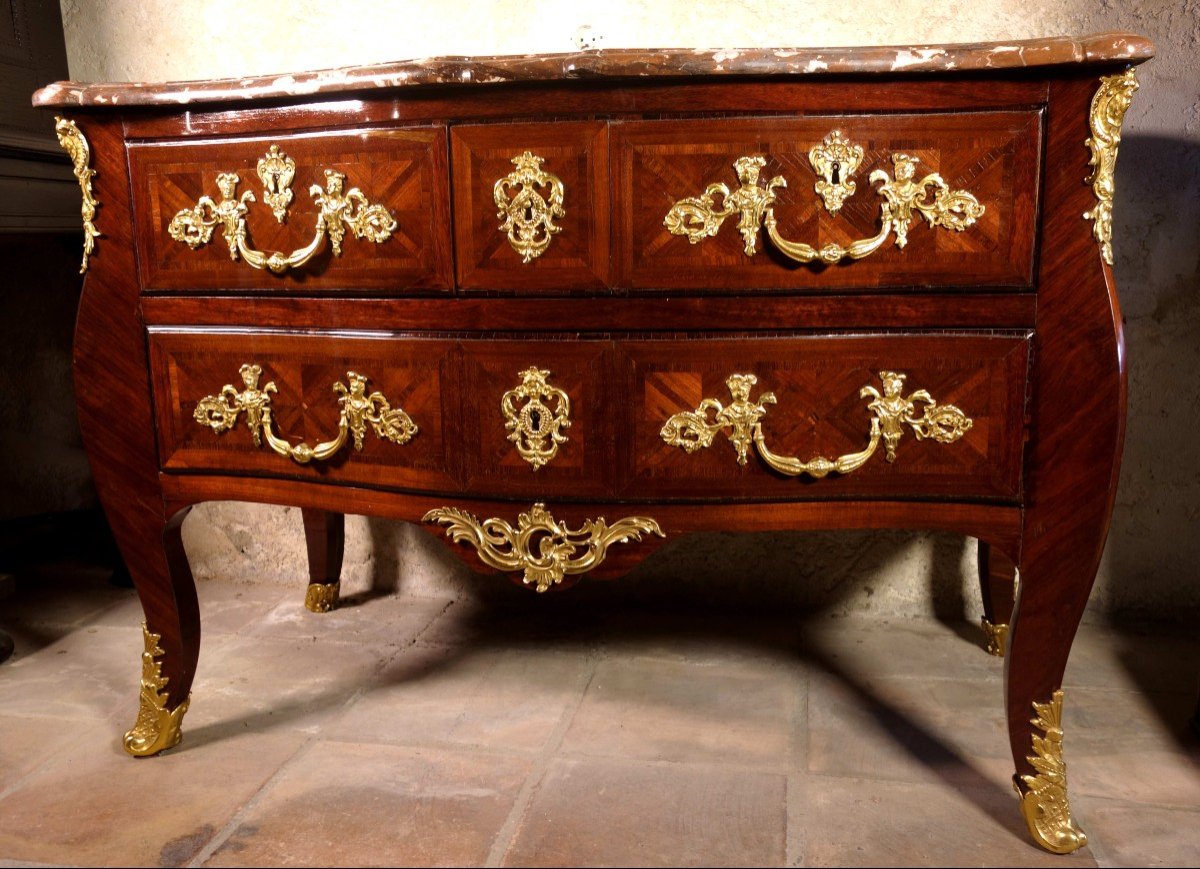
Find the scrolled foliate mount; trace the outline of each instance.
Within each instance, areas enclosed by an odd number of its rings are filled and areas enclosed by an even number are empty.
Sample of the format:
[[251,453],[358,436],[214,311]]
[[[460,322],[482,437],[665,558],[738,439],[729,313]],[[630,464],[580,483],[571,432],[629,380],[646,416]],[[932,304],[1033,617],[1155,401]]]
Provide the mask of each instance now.
[[[846,474],[861,468],[883,442],[887,462],[895,462],[897,446],[907,425],[918,440],[928,439],[947,444],[956,442],[972,427],[973,421],[954,405],[939,405],[926,390],[918,390],[907,396],[902,395],[906,374],[890,371],[880,371],[883,392],[868,384],[860,388],[860,397],[872,399],[867,407],[871,414],[868,442],[865,449],[831,459],[819,456],[807,461],[776,455],[766,445],[761,420],[777,399],[773,392],[764,392],[754,401],[749,394],[759,379],[752,373],[732,375],[725,381],[733,400],[727,407],[715,398],[704,398],[695,410],[676,413],[669,418],[660,431],[660,437],[667,444],[680,447],[689,453],[711,446],[717,433],[724,431],[736,450],[738,463],[745,467],[750,444],[754,445],[760,457],[769,467],[787,476],[807,475],[819,479],[831,473]],[[918,403],[924,406],[918,415]]]
[[1063,690],[1054,691],[1048,703],[1033,702],[1035,716],[1030,722],[1045,735],[1032,735],[1033,754],[1026,758],[1036,771],[1036,775],[1023,775],[1013,781],[1021,799],[1021,812],[1031,835],[1037,843],[1053,853],[1064,854],[1072,852],[1087,844],[1087,837],[1072,819],[1067,788],[1066,766],[1063,754],[1063,737],[1062,720]]
[[[221,197],[219,203],[206,195],[200,196],[195,206],[178,211],[167,226],[171,238],[187,245],[194,250],[210,242],[215,228],[220,226],[232,260],[242,259],[251,267],[281,274],[304,265],[320,251],[327,237],[334,256],[342,256],[342,245],[347,229],[357,238],[379,243],[386,241],[398,225],[384,206],[372,203],[356,186],[345,190],[346,175],[331,169],[325,169],[325,187],[312,184],[309,192],[318,208],[315,235],[309,244],[290,253],[258,251],[249,245],[246,221],[250,203],[256,201],[254,193],[247,190],[238,197],[239,174],[232,172],[219,173],[216,180]],[[271,208],[278,222],[283,223],[292,198],[291,181],[295,173],[295,162],[273,144],[269,152],[257,162],[257,173],[264,186],[264,199]]]
[[1092,135],[1084,142],[1091,152],[1090,164],[1093,168],[1092,175],[1087,180],[1092,186],[1097,202],[1093,208],[1083,214],[1083,218],[1093,220],[1093,235],[1099,245],[1104,262],[1111,266],[1113,262],[1112,235],[1112,219],[1115,190],[1115,168],[1124,117],[1138,88],[1135,72],[1132,68],[1120,74],[1101,77],[1101,83],[1091,102],[1089,119]]
[[150,631],[147,625],[143,623],[144,650],[142,656],[142,675],[139,699],[139,710],[134,726],[124,735],[123,746],[127,753],[141,757],[154,755],[177,745],[182,739],[181,726],[182,720],[189,707],[190,699],[186,697],[173,709],[168,710],[169,694],[165,690],[169,680],[162,675],[161,657],[166,653],[159,645],[161,635]]
[[218,433],[232,429],[243,412],[256,447],[264,441],[274,452],[302,464],[330,458],[352,437],[355,451],[361,452],[368,422],[379,438],[401,445],[408,443],[420,429],[402,408],[393,408],[381,392],[366,393],[368,378],[351,371],[346,373],[349,386],[340,382],[333,383],[333,390],[339,397],[340,412],[337,435],[334,439],[311,446],[306,443],[294,445],[275,434],[270,397],[278,391],[274,381],[269,381],[260,389],[261,366],[254,364],[243,364],[239,370],[245,389],[240,391],[227,383],[218,394],[205,396],[197,403],[193,415],[196,421]]
[[81,217],[84,234],[83,251],[80,273],[84,274],[88,270],[89,258],[94,251],[95,239],[102,235],[95,225],[96,211],[100,204],[93,194],[92,179],[98,173],[90,167],[91,159],[90,146],[86,138],[73,121],[57,116],[55,130],[60,145],[70,156],[73,166],[73,172],[81,189]]
[[[710,184],[702,196],[679,199],[664,217],[664,225],[672,234],[686,236],[691,244],[716,235],[725,219],[735,213],[739,214],[738,229],[743,238],[745,253],[750,256],[757,254],[757,233],[762,226],[775,247],[787,257],[801,263],[820,262],[831,265],[846,259],[861,259],[880,250],[894,232],[896,247],[905,248],[913,219],[918,215],[931,226],[960,232],[972,226],[987,210],[969,191],[951,189],[938,173],[931,173],[916,181],[916,159],[904,153],[892,154],[894,176],[879,168],[871,172],[869,180],[881,198],[878,234],[843,245],[831,242],[819,248],[781,237],[774,212],[776,189],[788,187],[783,176],[774,176],[762,187],[758,180],[767,160],[761,156],[742,156],[733,165],[739,180],[739,189],[732,191],[723,183]],[[830,173],[814,187],[834,214],[855,188],[839,168],[835,185],[832,154],[857,166],[851,158],[857,154],[839,131],[835,131],[810,152],[810,160],[818,174]]]
[[643,534],[665,535],[656,521],[644,516],[625,517],[609,525],[603,517],[585,520],[579,528],[573,530],[555,518],[543,503],[536,503],[529,512],[520,513],[516,529],[501,518],[480,519],[468,512],[450,506],[432,510],[423,517],[423,521],[446,526],[446,534],[453,542],[471,545],[485,564],[504,571],[523,571],[523,584],[535,586],[537,592],[545,592],[553,585],[561,583],[565,576],[587,573],[604,561],[609,547],[614,544],[641,540]]

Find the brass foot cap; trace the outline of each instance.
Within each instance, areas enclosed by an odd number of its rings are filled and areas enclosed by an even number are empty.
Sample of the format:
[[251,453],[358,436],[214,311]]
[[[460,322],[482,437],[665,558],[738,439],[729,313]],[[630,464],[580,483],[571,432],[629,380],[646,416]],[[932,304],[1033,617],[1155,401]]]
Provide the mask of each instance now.
[[1001,623],[993,625],[986,617],[981,617],[981,623],[987,642],[986,650],[989,654],[999,657],[1005,656],[1009,628],[1008,624]]
[[1021,796],[1021,812],[1031,836],[1037,845],[1055,854],[1071,853],[1088,844],[1086,834],[1073,822],[1064,789],[1061,794],[1061,800],[1031,791],[1023,790]]
[[145,757],[154,755],[178,745],[182,740],[181,723],[189,705],[190,699],[186,699],[175,709],[169,711],[146,702],[144,697],[135,726],[124,735],[123,746],[125,751],[134,757]]
[[310,612],[321,613],[332,611],[336,606],[339,598],[340,582],[330,584],[314,583],[308,584],[305,600],[305,606]]

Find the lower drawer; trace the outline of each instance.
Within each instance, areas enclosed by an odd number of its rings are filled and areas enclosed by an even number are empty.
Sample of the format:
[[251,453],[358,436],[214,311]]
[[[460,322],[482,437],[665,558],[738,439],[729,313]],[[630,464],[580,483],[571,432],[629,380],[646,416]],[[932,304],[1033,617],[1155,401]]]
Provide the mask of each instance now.
[[620,346],[632,413],[623,496],[702,499],[961,498],[1014,500],[1020,497],[1029,334],[892,334],[887,335],[628,341]]
[[331,334],[155,328],[149,336],[163,470],[292,476],[391,488],[527,500],[774,500],[852,498],[1020,499],[1028,334],[931,333],[723,338],[692,336],[532,338]]

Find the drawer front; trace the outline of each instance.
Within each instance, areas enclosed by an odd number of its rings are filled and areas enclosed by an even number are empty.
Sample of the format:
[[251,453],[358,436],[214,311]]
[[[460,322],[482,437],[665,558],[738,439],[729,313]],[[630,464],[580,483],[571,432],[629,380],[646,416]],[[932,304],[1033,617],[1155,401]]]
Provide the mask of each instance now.
[[[255,332],[155,330],[149,336],[161,466],[171,472],[208,471],[290,477],[438,491],[458,490],[455,472],[459,437],[455,429],[459,414],[447,402],[455,363],[454,342],[434,339],[389,340],[364,337],[333,337]],[[355,449],[352,413],[342,445],[329,449],[339,438],[342,406],[355,397],[350,372],[367,378],[359,394],[361,450]],[[302,446],[295,455],[283,455],[270,444],[273,435],[282,451],[305,444],[317,453],[306,462]],[[264,396],[269,407],[269,420],[261,409]]]
[[[400,293],[443,292],[452,287],[446,132],[443,126],[314,134],[128,145],[142,286],[147,290],[259,290],[292,294],[313,291]],[[240,223],[244,230],[243,249],[232,243]],[[268,259],[276,251],[285,259]]]
[[[858,497],[1018,499],[1021,492],[1021,469],[1029,343],[1027,336],[910,335],[625,342],[620,348],[628,401],[633,410],[626,497],[809,499]],[[889,431],[895,436],[889,460]],[[762,444],[753,438],[758,423]]]
[[451,131],[454,190],[455,235],[458,285],[467,290],[518,290],[524,293],[560,293],[565,290],[605,288],[608,284],[609,238],[608,126],[604,122],[470,125],[455,126]]
[[[613,123],[617,283],[635,289],[722,290],[745,288],[804,290],[891,287],[1031,287],[1038,199],[1041,128],[1040,110],[938,115],[854,115]],[[781,245],[763,228],[769,210]],[[884,230],[884,208],[894,224]]]

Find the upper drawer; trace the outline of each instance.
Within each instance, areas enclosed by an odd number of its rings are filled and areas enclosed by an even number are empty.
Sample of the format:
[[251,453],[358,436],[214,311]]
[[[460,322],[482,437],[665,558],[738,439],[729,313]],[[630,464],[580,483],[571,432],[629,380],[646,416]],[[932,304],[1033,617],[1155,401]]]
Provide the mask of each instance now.
[[1039,184],[1041,112],[1032,110],[959,114],[846,115],[724,120],[643,121],[613,124],[617,284],[634,288],[731,290],[736,288],[799,289],[954,286],[1031,287]]
[[442,291],[452,286],[445,130],[442,126],[174,143],[129,144],[129,153],[142,285],[146,290],[273,290],[292,293],[310,290],[370,290],[386,292]]
[[565,290],[602,289],[608,285],[609,239],[608,124],[598,121],[583,122],[465,125],[451,128],[454,187],[455,238],[459,287],[470,290],[518,290],[524,293],[557,293]]

